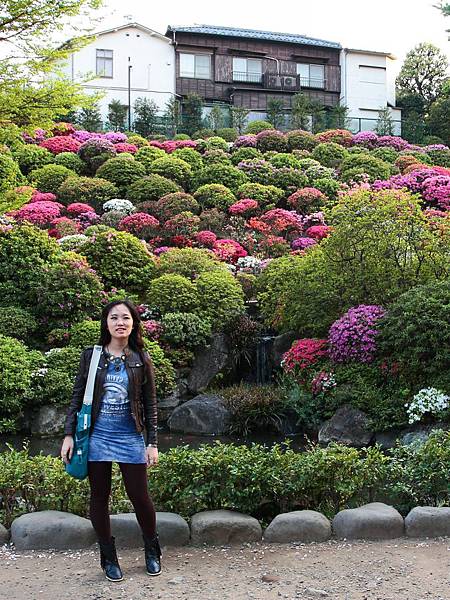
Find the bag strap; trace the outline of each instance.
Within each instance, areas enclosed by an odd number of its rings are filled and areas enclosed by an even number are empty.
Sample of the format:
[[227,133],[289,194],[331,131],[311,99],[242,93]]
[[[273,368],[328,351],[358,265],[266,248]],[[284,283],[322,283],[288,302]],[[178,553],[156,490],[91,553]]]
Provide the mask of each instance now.
[[98,345],[94,345],[93,352],[91,358],[88,376],[83,401],[84,405],[91,406],[93,401],[93,397],[94,385],[97,369],[102,351],[102,346]]

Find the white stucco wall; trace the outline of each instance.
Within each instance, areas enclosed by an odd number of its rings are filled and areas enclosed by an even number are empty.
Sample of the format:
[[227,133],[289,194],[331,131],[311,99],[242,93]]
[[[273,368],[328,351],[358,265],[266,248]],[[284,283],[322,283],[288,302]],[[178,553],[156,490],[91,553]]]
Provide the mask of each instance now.
[[[125,28],[100,34],[90,43],[77,52],[73,54],[64,68],[65,73],[74,81],[79,81],[89,74],[95,76],[82,86],[89,92],[103,91],[105,95],[99,102],[103,119],[106,120],[110,100],[119,100],[124,104],[128,105],[128,65],[132,65],[131,74],[131,107],[137,97],[144,97],[154,100],[163,113],[166,102],[175,94],[175,56],[173,47],[168,39],[153,34],[131,24]],[[95,77],[96,72],[96,49],[113,50],[113,77]]]
[[[395,79],[393,75],[393,61],[388,55],[362,52],[347,49],[343,49],[340,57],[342,78],[341,93],[341,103],[349,107],[349,115],[352,130],[370,130],[375,128],[379,110],[389,105],[395,106]],[[401,114],[400,109],[391,108],[391,115],[394,122],[395,133],[400,134],[401,128],[400,124]]]

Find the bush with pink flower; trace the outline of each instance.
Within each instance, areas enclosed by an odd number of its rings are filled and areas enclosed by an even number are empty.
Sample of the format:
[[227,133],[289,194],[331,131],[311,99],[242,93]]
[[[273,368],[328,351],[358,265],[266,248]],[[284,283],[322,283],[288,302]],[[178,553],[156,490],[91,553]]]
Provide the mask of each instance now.
[[301,250],[305,250],[308,248],[317,244],[316,240],[310,237],[301,237],[294,239],[291,243],[291,247],[293,251]]
[[197,243],[208,248],[212,248],[217,240],[217,235],[211,231],[207,230],[203,230],[196,234],[195,239]]
[[102,137],[103,134],[99,133],[96,133],[83,130],[77,130],[73,132],[72,137],[77,140],[81,143],[83,143],[93,138],[98,138]]
[[114,144],[122,143],[127,141],[127,135],[121,132],[108,132],[103,135],[104,140],[105,139]]
[[231,215],[236,215],[246,217],[253,216],[258,212],[259,206],[257,201],[249,198],[245,198],[231,205],[228,210]]
[[83,213],[90,212],[94,211],[93,207],[85,203],[80,202],[76,202],[68,205],[66,210],[69,215],[73,217],[76,217]]
[[138,147],[133,144],[132,144],[125,142],[121,142],[114,145],[117,153],[129,153],[134,154],[138,151]]
[[371,149],[377,147],[378,138],[377,134],[371,131],[361,131],[361,132],[354,134],[352,140],[352,145],[359,145]]
[[137,213],[132,214],[125,217],[119,222],[118,229],[131,233],[139,237],[150,237],[154,235],[156,230],[159,226],[159,221],[154,217],[146,213],[141,213],[137,212]]
[[47,226],[56,218],[60,216],[63,209],[64,208],[62,204],[55,202],[39,201],[27,204],[14,213],[14,217],[19,221],[27,221],[38,226]]
[[30,202],[56,202],[57,198],[58,197],[54,194],[50,192],[46,192],[46,193],[36,190],[32,195]]
[[384,316],[386,311],[382,306],[376,305],[359,305],[359,306],[349,309],[343,316],[331,325],[328,339],[330,356],[333,361],[338,363],[353,362],[369,363],[373,361],[376,351],[376,338],[378,334],[377,323]]
[[322,225],[314,225],[306,229],[306,235],[317,241],[320,241],[328,237],[333,230],[332,226]]
[[68,236],[76,235],[83,229],[79,222],[76,221],[65,216],[62,216],[52,220],[51,227],[48,231],[49,236],[59,239]]
[[295,341],[287,352],[283,356],[281,364],[282,367],[285,372],[300,371],[311,368],[328,356],[327,343],[327,339],[304,338]]
[[219,259],[228,262],[236,262],[238,258],[247,256],[247,252],[237,241],[230,239],[219,239],[215,241],[213,247],[213,251]]
[[443,210],[450,210],[450,176],[441,175],[427,178],[423,183],[422,192],[423,198],[429,203]]
[[270,151],[282,152],[286,152],[288,148],[287,140],[286,136],[283,132],[271,129],[269,130],[264,130],[260,132],[256,135],[256,146],[259,150],[263,152]]
[[59,135],[44,140],[38,145],[45,148],[54,154],[59,154],[65,152],[70,152],[77,153],[82,143],[70,136],[63,135]]
[[399,152],[408,148],[409,143],[401,137],[397,136],[385,135],[387,136],[382,136],[378,137],[377,143],[377,147],[381,147],[385,146],[390,147],[394,149]]
[[350,131],[343,129],[333,129],[322,132],[315,134],[315,138],[318,143],[326,143],[331,142],[339,144],[345,147],[351,146],[353,141],[353,135]]
[[296,231],[302,231],[303,225],[302,217],[294,211],[290,211],[283,209],[276,208],[266,212],[259,218],[262,222],[268,225],[273,233],[281,234]]
[[242,147],[251,147],[256,148],[257,143],[257,139],[256,135],[252,134],[246,134],[248,135],[243,135],[238,137],[234,142],[233,145],[233,149],[236,149]]

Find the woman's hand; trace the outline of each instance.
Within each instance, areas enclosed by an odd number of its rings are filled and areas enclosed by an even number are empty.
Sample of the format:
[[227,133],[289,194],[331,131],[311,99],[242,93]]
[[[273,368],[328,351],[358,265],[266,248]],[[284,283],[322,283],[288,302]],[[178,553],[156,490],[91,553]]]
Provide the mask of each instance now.
[[145,452],[146,459],[148,467],[149,466],[153,466],[157,464],[158,462],[158,449],[155,447],[151,447],[147,446]]
[[70,435],[66,435],[63,441],[63,443],[61,449],[61,457],[64,463],[67,464],[69,463],[72,457],[74,446],[74,441],[72,436]]

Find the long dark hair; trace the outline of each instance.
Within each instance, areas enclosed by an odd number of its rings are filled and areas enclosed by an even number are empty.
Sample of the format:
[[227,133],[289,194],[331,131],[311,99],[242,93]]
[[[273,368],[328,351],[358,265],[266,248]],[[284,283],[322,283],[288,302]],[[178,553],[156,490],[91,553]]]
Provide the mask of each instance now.
[[134,303],[127,299],[115,300],[109,303],[103,308],[101,316],[100,334],[99,345],[106,346],[111,342],[111,335],[108,329],[107,318],[111,310],[116,306],[122,304],[127,307],[132,317],[133,325],[128,341],[129,348],[137,352],[143,352],[144,346],[141,321],[139,313]]

